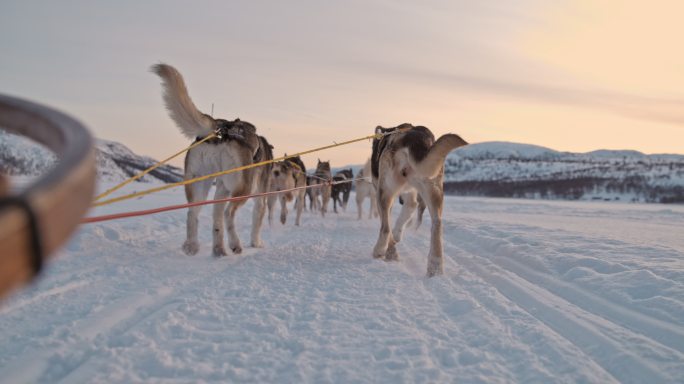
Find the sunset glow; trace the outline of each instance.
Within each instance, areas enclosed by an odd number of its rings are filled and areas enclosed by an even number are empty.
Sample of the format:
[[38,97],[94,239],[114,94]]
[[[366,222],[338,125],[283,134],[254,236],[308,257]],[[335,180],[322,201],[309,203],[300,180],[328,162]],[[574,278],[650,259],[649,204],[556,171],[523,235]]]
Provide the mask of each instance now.
[[[638,2],[577,0],[552,2],[522,0],[513,5],[489,5],[450,1],[410,2],[406,1],[296,2],[196,2],[101,2],[36,3],[13,1],[0,4],[0,81],[2,92],[36,100],[59,108],[80,118],[101,138],[122,142],[137,152],[160,158],[187,144],[163,110],[158,81],[147,69],[159,60],[174,65],[183,73],[195,103],[205,112],[228,119],[239,118],[252,122],[275,146],[276,156],[367,135],[378,125],[391,126],[405,122],[426,125],[438,135],[453,131],[471,142],[502,140],[535,144],[567,151],[587,151],[597,149],[634,149],[649,153],[684,153],[684,52],[681,48],[683,3],[675,1]],[[362,163],[370,153],[370,145],[361,143],[304,158],[309,165],[318,158],[331,160],[334,166]]]

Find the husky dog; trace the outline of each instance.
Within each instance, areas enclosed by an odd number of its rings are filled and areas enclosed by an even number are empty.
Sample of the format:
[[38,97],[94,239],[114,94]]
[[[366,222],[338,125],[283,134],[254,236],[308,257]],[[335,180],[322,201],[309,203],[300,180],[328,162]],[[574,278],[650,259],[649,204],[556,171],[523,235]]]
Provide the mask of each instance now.
[[378,215],[376,203],[376,192],[371,179],[371,161],[369,158],[363,168],[357,175],[357,179],[355,183],[356,191],[356,199],[358,216],[358,220],[362,219],[363,203],[366,198],[370,198],[370,208],[368,218],[377,217]]
[[[417,195],[421,196],[429,211],[432,223],[430,248],[428,256],[427,272],[428,278],[443,273],[442,237],[441,219],[443,202],[443,184],[444,160],[451,150],[467,144],[462,138],[454,134],[445,134],[435,141],[434,135],[427,127],[403,124],[393,128],[376,127],[376,133],[386,133],[401,130],[402,131],[373,140],[373,149],[371,161],[373,183],[377,190],[377,199],[380,213],[381,225],[378,240],[373,251],[373,257],[388,260],[398,260],[396,245],[401,239],[404,226],[410,218],[417,205]],[[390,228],[390,211],[397,194],[401,195],[404,205],[392,231]]]
[[[311,188],[312,192],[314,209],[319,209],[324,218],[327,211],[327,207],[331,196],[331,187],[328,182],[332,180],[331,174],[330,161],[322,162],[318,159],[317,167],[312,179],[311,178],[312,185],[318,185],[315,187]],[[319,202],[318,196],[322,199]]]
[[[164,102],[171,118],[186,137],[198,141],[215,131],[217,136],[188,151],[185,160],[185,180],[258,162],[273,159],[272,147],[265,138],[257,135],[255,126],[245,121],[216,119],[199,111],[190,98],[182,76],[174,67],[164,64],[156,64],[150,69],[162,78]],[[248,195],[257,192],[269,192],[271,167],[267,165],[225,175],[185,185],[187,202],[205,201],[213,182],[216,182],[215,199]],[[242,246],[235,227],[235,216],[237,209],[243,205],[246,200],[230,201],[226,210],[226,203],[215,204],[213,212],[213,255],[218,257],[226,255],[223,232],[225,219],[230,249],[235,253],[241,253]],[[199,251],[198,232],[198,217],[201,207],[190,207],[187,216],[187,238],[182,248],[187,255],[194,255]],[[260,234],[265,208],[265,197],[255,198],[252,222],[251,244],[254,248],[263,246]]]
[[[279,191],[306,186],[307,178],[306,173],[306,169],[300,157],[296,156],[274,164],[272,171],[272,184],[271,189],[275,191]],[[295,203],[296,214],[295,225],[299,226],[301,214],[305,204],[305,200],[306,188],[294,191],[274,195],[270,195],[268,201],[268,215],[269,223],[272,223],[274,207],[276,200],[280,200],[281,205],[280,218],[281,223],[285,225],[288,212],[286,204],[296,198]]]
[[[334,212],[337,213],[337,206],[338,202],[344,211],[346,211],[346,207],[348,202],[352,186],[350,181],[353,180],[353,170],[349,168],[337,172],[333,177],[333,182],[338,182],[347,181],[342,183],[332,185],[331,191],[331,195],[333,202],[334,208]],[[340,199],[340,194],[343,196]]]

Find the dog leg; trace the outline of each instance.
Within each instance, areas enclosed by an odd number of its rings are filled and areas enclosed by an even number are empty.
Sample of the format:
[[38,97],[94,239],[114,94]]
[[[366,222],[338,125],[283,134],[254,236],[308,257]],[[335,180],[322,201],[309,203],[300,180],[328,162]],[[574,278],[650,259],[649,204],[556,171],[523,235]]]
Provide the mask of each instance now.
[[319,210],[318,199],[318,194],[319,186],[318,186],[311,188],[311,194],[310,199],[311,197],[310,205],[310,209],[312,213],[314,213]]
[[[199,251],[198,232],[198,217],[201,210],[201,206],[196,206],[188,209],[186,226],[187,236],[182,248],[187,255],[195,255]],[[188,202],[194,202],[206,200],[211,184],[211,180],[206,180],[192,184],[190,184],[185,186],[186,197]],[[194,177],[195,176],[190,176],[187,178]]]
[[348,204],[351,189],[347,189],[343,194],[343,200],[341,205],[342,205],[343,212],[346,212],[346,208]]
[[[225,218],[227,225],[227,231],[229,239],[229,246],[234,254],[239,254],[242,252],[242,248],[241,243],[236,231],[235,224],[235,218],[236,212],[240,206],[242,206],[245,202],[245,200],[240,200],[238,201],[231,201],[228,205],[228,207],[225,211]],[[232,196],[238,196],[234,192]]]
[[254,203],[252,219],[251,246],[257,248],[263,248],[264,244],[261,238],[260,233],[263,221],[265,210],[265,205],[266,203],[263,197],[258,198],[254,199]]
[[280,212],[280,222],[284,225],[286,222],[288,211],[287,205],[287,201],[285,196],[284,194],[280,196],[281,209]]
[[426,208],[425,202],[424,202],[421,197],[418,202],[418,207],[416,217],[416,223],[414,229],[416,230],[421,226],[422,222],[423,215]]
[[273,215],[275,207],[275,203],[277,198],[277,195],[271,195],[267,197],[268,205],[268,222],[270,226],[273,224]]
[[[373,252],[373,258],[384,258],[388,252],[388,247],[394,247],[394,241],[392,238],[392,234],[390,230],[390,213],[394,198],[394,194],[385,190],[381,187],[378,194],[378,204],[380,208],[380,212],[381,226],[379,236]],[[393,249],[392,252],[395,253],[392,257],[396,257],[396,249]],[[382,179],[380,181],[382,184]]]
[[393,231],[393,237],[396,242],[400,242],[402,237],[404,228],[406,224],[411,217],[417,205],[416,192],[412,191],[401,195],[403,199],[404,203],[400,214],[395,224]]
[[363,199],[364,199],[362,194],[361,196],[359,189],[361,189],[357,187],[356,196],[355,195],[357,206],[357,211],[358,215],[357,219],[360,220],[362,219],[362,213]]
[[428,255],[427,276],[430,277],[443,274],[444,268],[442,242],[442,222],[441,222],[443,203],[443,191],[441,179],[436,183],[423,184],[421,196],[425,202],[430,214],[432,223],[431,226],[431,235],[430,250]]
[[378,214],[377,201],[377,193],[373,188],[371,191],[370,197],[371,205],[368,218],[371,219],[374,217],[378,218],[379,212]]
[[322,201],[322,205],[321,209],[322,217],[325,217],[325,213],[327,213],[327,207],[330,199],[331,191],[331,187],[328,185],[324,185],[322,188],[322,197],[321,195]]
[[303,209],[304,204],[305,206],[305,194],[301,192],[300,191],[295,203],[296,207],[296,217],[295,224],[296,226],[300,226],[300,219]]
[[[224,237],[223,233],[224,229],[223,215],[226,207],[226,203],[219,203],[214,205],[213,210],[213,256],[216,257],[226,256],[227,254],[224,245]],[[226,198],[229,194],[222,183],[217,183],[216,190],[214,197],[214,199],[221,199]]]

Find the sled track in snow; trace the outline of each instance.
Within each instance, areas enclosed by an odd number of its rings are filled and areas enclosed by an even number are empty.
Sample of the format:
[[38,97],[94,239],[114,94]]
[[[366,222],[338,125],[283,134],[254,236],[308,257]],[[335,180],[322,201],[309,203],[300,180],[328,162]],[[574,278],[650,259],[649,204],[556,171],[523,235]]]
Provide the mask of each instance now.
[[[42,363],[37,365],[9,364],[0,369],[0,377],[12,378],[11,382],[69,382],[73,380],[86,380],[93,373],[88,371],[88,363],[93,359],[101,356],[82,352],[91,350],[93,344],[106,343],[135,329],[140,324],[166,312],[165,310],[181,304],[198,289],[197,283],[209,281],[220,275],[244,257],[256,251],[247,249],[242,255],[225,257],[214,261],[224,265],[208,276],[204,275],[180,282],[181,286],[172,288],[163,287],[152,293],[143,293],[123,298],[107,304],[102,310],[93,315],[64,326],[64,332],[77,332],[78,338],[68,346],[74,355],[59,356],[49,352],[30,349],[12,360],[17,362],[34,361]],[[12,307],[8,312],[40,300],[49,299],[50,295],[94,283],[90,280],[54,288],[36,297],[32,300]],[[63,368],[56,372],[50,372],[47,362]],[[171,250],[165,249],[149,256],[160,257]],[[86,373],[85,377],[77,378],[81,372]],[[55,360],[64,360],[63,365]],[[50,377],[40,377],[46,374]],[[169,236],[169,240],[174,236]]]
[[[143,221],[122,221],[85,227],[39,285],[17,296],[0,310],[1,341],[7,342],[0,359],[0,382],[137,382],[141,381],[268,382],[386,381],[399,382],[484,382],[675,382],[684,377],[683,329],[676,308],[663,308],[664,301],[641,307],[638,298],[611,299],[626,286],[637,294],[659,294],[675,303],[681,302],[680,267],[662,261],[680,257],[680,242],[668,234],[665,243],[632,241],[628,236],[603,239],[592,231],[559,229],[540,221],[539,226],[519,224],[517,213],[528,211],[511,203],[509,212],[487,217],[492,208],[486,204],[465,220],[457,212],[471,203],[456,201],[443,220],[445,276],[425,278],[429,237],[429,218],[418,232],[408,228],[398,246],[400,262],[375,261],[370,254],[377,236],[378,220],[356,220],[355,211],[321,219],[319,214],[305,213],[302,227],[264,223],[265,249],[248,247],[250,209],[241,209],[239,231],[245,253],[214,260],[211,256],[211,210],[205,209],[200,219],[200,255],[187,258],[179,249],[184,237],[184,214],[165,214]],[[646,279],[622,285],[616,274],[630,277],[631,271],[641,271],[663,285],[643,288]],[[597,277],[593,285],[585,286],[577,276]],[[596,275],[576,275],[574,270],[596,271]]]
[[[657,319],[608,302],[571,284],[556,281],[509,258],[497,254],[487,244],[490,239],[477,238],[473,233],[467,233],[456,225],[447,224],[444,231],[452,235],[462,233],[456,236],[458,244],[454,244],[453,236],[445,241],[445,253],[449,264],[456,268],[464,268],[480,277],[519,307],[576,346],[618,381],[638,383],[667,381],[662,373],[643,360],[647,354],[655,354],[660,358],[671,362],[673,369],[677,369],[676,363],[684,358],[681,352],[681,330]],[[627,345],[626,340],[634,343],[635,339],[647,345],[648,350],[636,351]],[[484,252],[494,256],[480,256]]]

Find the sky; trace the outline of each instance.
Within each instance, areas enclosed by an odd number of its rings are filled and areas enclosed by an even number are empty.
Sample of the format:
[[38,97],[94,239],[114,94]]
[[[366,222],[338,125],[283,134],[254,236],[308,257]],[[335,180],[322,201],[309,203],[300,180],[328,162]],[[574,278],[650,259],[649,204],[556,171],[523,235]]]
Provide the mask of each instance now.
[[[275,147],[276,156],[373,134],[376,125],[393,126],[406,122],[427,126],[438,136],[452,131],[470,142],[509,141],[539,145],[562,151],[584,152],[599,149],[633,149],[648,153],[684,153],[684,52],[682,48],[684,1],[583,0],[565,1],[518,0],[505,2],[460,0],[236,1],[61,1],[3,0],[0,4],[0,92],[37,101],[73,115],[86,124],[98,138],[122,142],[136,152],[160,159],[188,145],[163,108],[159,80],[148,68],[159,61],[173,65],[184,75],[191,96],[198,108],[219,118],[249,120]],[[331,161],[333,167],[364,162],[370,155],[370,143],[363,142],[304,157],[307,166],[314,166],[317,158]]]

